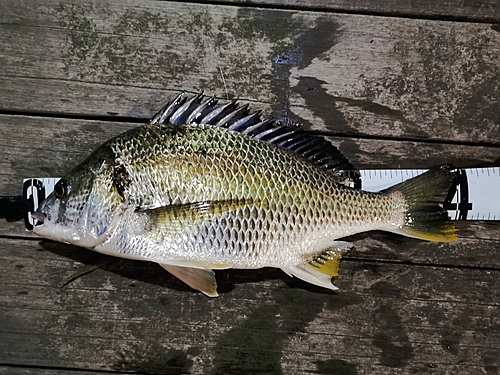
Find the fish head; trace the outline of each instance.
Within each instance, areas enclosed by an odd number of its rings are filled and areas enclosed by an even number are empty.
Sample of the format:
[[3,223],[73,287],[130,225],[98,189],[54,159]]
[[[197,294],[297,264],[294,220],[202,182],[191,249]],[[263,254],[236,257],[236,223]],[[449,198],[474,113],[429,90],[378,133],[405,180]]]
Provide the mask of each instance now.
[[104,161],[99,165],[84,163],[56,183],[52,193],[44,200],[32,215],[34,219],[38,220],[38,224],[34,226],[33,232],[42,237],[92,249],[96,246],[106,241],[115,229],[127,203],[123,195],[123,191],[118,188],[115,183],[113,167]]

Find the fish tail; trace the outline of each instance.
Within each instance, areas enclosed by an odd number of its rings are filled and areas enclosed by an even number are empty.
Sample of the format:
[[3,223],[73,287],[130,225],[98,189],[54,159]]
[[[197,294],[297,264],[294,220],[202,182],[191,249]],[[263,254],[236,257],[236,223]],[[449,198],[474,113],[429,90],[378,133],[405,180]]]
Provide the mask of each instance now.
[[401,229],[402,234],[408,236],[430,241],[445,242],[456,240],[456,228],[443,206],[445,200],[449,192],[456,190],[457,182],[456,169],[451,165],[445,165],[440,167],[434,168],[418,176],[396,185],[386,190],[386,192],[400,192],[404,197],[406,208],[404,224]]

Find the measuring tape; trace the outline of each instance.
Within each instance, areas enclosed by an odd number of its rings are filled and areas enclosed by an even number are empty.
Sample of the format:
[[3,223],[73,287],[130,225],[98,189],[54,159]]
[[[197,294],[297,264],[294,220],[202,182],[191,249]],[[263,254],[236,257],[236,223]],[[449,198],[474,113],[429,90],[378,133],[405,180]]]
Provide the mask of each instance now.
[[[22,198],[28,200],[33,200],[33,207],[36,209],[52,192],[56,183],[59,181],[59,178],[32,178],[30,179],[24,179],[23,182]],[[31,215],[32,212],[27,212],[24,217],[25,226],[27,230],[32,230],[35,225],[37,224],[37,220],[34,220]]]
[[[496,189],[500,186],[500,167],[457,169],[458,184],[455,192],[449,195],[444,204],[444,208],[448,210],[450,217],[455,220],[500,220],[500,195]],[[366,191],[377,192],[421,174],[427,170],[421,169],[382,169],[380,170],[360,170],[361,178],[361,188]],[[33,178],[23,180],[23,199],[33,200],[33,207],[37,207],[53,190],[59,178]],[[24,219],[26,228],[31,231],[37,223],[32,219],[31,214],[27,213]]]
[[[500,195],[497,189],[500,185],[500,167],[491,167],[489,168],[482,168],[460,169],[457,170],[458,181],[457,190],[453,197],[447,197],[444,207],[448,210],[450,217],[455,220],[500,220]],[[410,169],[392,170],[387,169],[383,170],[360,170],[362,184],[361,188],[367,191],[376,192],[382,190],[416,176],[425,172],[427,170],[419,169]]]

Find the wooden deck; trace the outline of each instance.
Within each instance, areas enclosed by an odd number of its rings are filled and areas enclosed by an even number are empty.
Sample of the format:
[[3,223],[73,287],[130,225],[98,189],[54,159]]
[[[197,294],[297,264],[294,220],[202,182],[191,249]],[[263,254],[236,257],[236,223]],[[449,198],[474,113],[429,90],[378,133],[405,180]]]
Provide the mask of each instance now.
[[[422,168],[450,162],[462,167],[500,166],[500,4],[498,0],[372,1],[277,0],[173,2],[144,0],[80,2],[2,0],[0,15],[0,195],[19,195],[23,178],[62,176],[106,139],[147,121],[161,105],[182,90],[194,93],[203,90],[222,99],[237,97],[270,115],[304,124],[308,129],[326,133],[357,168]],[[39,239],[24,230],[22,224],[1,222],[0,230],[0,373],[33,375],[153,373],[162,374],[500,374],[500,222],[459,222],[459,240],[448,244],[434,244],[379,232],[353,236],[355,248],[341,263],[337,292],[328,292],[297,282],[276,269],[218,271],[221,298],[211,299],[193,291],[154,264],[117,260],[82,249]],[[61,288],[63,281],[89,264],[100,264],[99,269]]]

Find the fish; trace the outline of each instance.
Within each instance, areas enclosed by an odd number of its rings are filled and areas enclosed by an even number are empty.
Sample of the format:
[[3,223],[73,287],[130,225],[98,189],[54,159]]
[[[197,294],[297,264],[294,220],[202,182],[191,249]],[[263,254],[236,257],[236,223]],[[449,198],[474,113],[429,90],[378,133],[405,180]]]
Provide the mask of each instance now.
[[456,172],[452,165],[438,166],[421,175],[377,193],[367,192],[354,186],[359,173],[334,145],[325,137],[307,133],[271,119],[263,119],[261,113],[250,111],[247,105],[240,106],[236,100],[220,105],[216,98],[198,94],[191,97],[182,93],[157,113],[148,123],[125,132],[109,140],[57,182],[52,192],[31,215],[38,223],[33,232],[44,238],[80,246],[100,253],[128,259],[155,262],[192,288],[211,297],[218,296],[214,270],[233,268],[244,269],[279,268],[289,275],[330,290],[336,290],[331,278],[338,275],[340,257],[354,245],[342,238],[361,232],[381,230],[429,241],[452,241],[456,239],[456,228],[442,205],[448,193],[456,184]]

